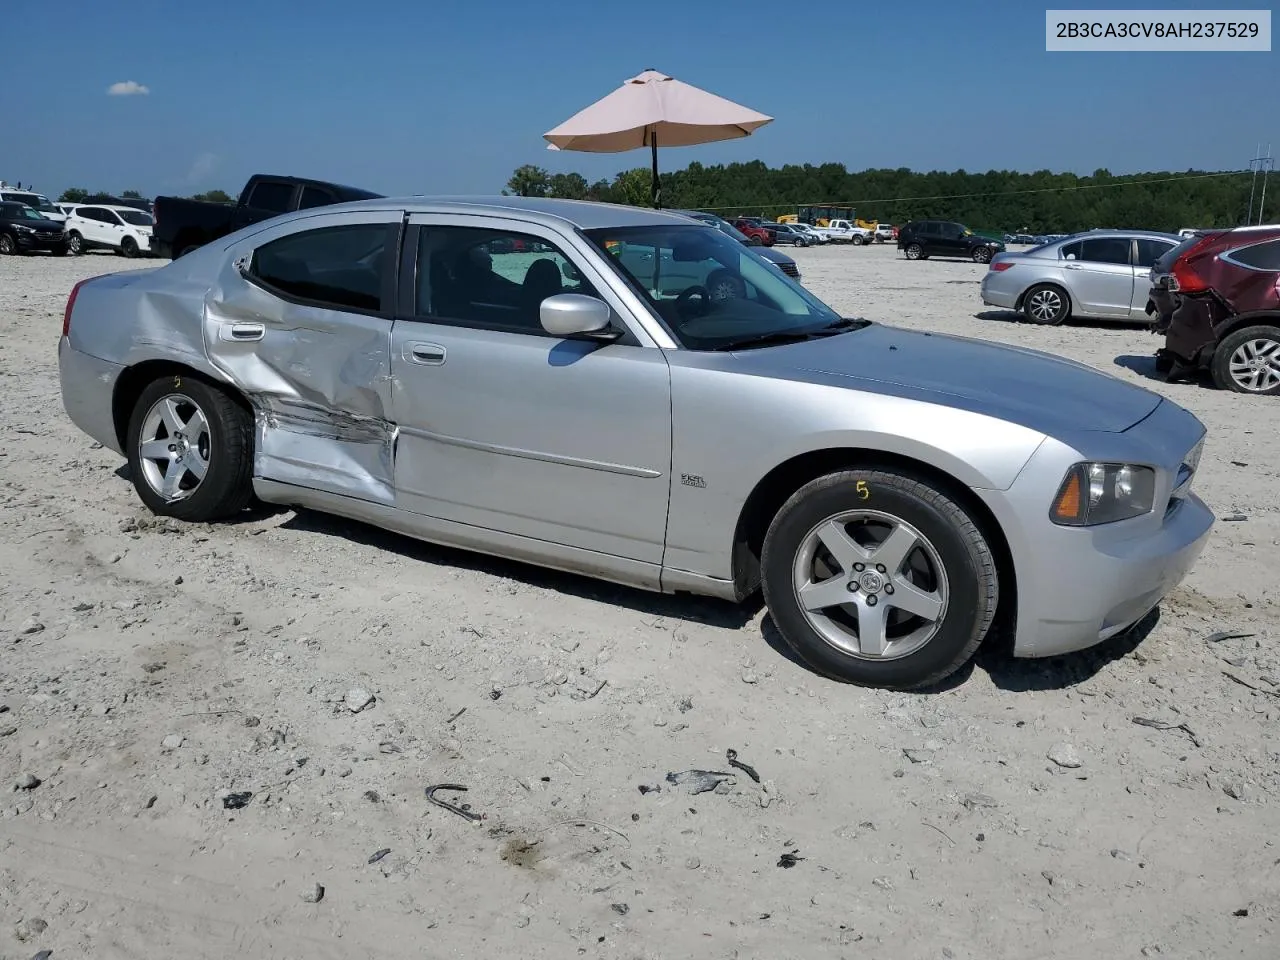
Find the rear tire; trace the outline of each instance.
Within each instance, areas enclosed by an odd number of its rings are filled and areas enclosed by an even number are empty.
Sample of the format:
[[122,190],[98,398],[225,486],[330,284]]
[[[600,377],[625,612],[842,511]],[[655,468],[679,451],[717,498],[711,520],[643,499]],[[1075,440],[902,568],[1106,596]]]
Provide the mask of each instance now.
[[1210,363],[1210,371],[1215,384],[1221,389],[1240,393],[1264,396],[1280,396],[1280,326],[1258,325],[1237,330],[1222,339],[1216,347]]
[[1030,322],[1042,325],[1061,325],[1070,315],[1070,299],[1066,292],[1059,287],[1049,284],[1041,284],[1032,287],[1024,296],[1022,310],[1025,316]]
[[252,415],[223,390],[191,375],[181,374],[158,378],[145,388],[134,405],[126,437],[126,451],[136,491],[145,505],[154,513],[191,522],[205,522],[233,515],[243,509],[252,499],[252,479],[254,422]]
[[908,260],[918,260],[925,259],[921,245],[916,243],[911,243],[905,249],[905,255]]
[[0,234],[0,255],[13,255],[17,253],[17,247],[15,242],[11,236],[7,234]]
[[783,639],[804,662],[823,675],[855,684],[893,689],[910,689],[931,685],[953,673],[972,657],[991,626],[998,605],[998,576],[993,553],[971,516],[944,492],[912,474],[895,470],[848,470],[825,475],[805,485],[786,502],[770,525],[762,552],[762,585],[766,603]]

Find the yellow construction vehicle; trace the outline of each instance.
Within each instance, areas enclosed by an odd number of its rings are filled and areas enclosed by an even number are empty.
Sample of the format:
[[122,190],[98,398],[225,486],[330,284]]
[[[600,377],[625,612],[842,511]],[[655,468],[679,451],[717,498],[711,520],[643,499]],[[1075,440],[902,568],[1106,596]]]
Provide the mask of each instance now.
[[777,218],[776,222],[780,223],[791,224],[798,222],[799,217],[795,214],[785,214],[778,217]]
[[855,219],[855,225],[868,230],[874,233],[878,226],[878,221],[867,221],[860,219]]

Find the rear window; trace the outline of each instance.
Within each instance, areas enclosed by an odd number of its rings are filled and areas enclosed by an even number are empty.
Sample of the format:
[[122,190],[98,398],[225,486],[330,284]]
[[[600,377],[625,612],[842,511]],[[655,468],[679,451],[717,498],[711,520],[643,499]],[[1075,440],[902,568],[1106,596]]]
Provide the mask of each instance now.
[[1226,258],[1237,263],[1259,270],[1268,271],[1280,271],[1280,238],[1244,247],[1230,252]]
[[1157,259],[1152,268],[1159,273],[1170,273],[1174,262],[1183,254],[1200,242],[1203,237],[1192,235]]

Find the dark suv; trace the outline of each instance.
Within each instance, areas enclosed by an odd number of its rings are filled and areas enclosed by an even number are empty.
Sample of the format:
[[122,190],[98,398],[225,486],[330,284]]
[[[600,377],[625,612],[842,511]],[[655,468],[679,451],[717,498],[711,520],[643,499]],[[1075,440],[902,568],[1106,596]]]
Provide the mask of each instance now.
[[996,253],[1004,251],[1006,247],[1002,242],[978,235],[964,225],[957,222],[937,220],[910,221],[898,231],[897,246],[911,260],[922,260],[934,256],[965,258],[981,263],[989,263]]
[[1156,353],[1157,369],[1174,379],[1190,377],[1206,367],[1219,388],[1248,394],[1280,395],[1280,225],[1200,232],[1160,257],[1151,269],[1150,311],[1160,314],[1154,329],[1165,334],[1165,347]]
[[62,223],[47,220],[41,217],[38,211],[24,204],[16,202],[0,202],[0,254],[8,255],[36,250],[47,250],[60,255],[68,253],[67,235]]

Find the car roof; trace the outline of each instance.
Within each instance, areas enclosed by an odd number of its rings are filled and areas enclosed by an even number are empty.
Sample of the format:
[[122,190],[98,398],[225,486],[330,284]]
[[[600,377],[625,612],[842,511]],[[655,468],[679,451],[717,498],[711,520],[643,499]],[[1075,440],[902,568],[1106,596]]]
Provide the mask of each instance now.
[[[687,225],[687,219],[676,212],[589,201],[547,198],[490,196],[435,196],[416,195],[362,200],[322,207],[325,212],[337,212],[369,210],[404,210],[409,213],[466,213],[498,216],[515,213],[544,224],[568,224],[583,230],[639,226]],[[297,212],[315,214],[319,207]]]
[[1126,238],[1155,238],[1178,241],[1182,239],[1178,234],[1155,230],[1121,229],[1097,228],[1064,236],[1061,241],[1052,241],[1065,243],[1079,239],[1092,238],[1121,237]]

